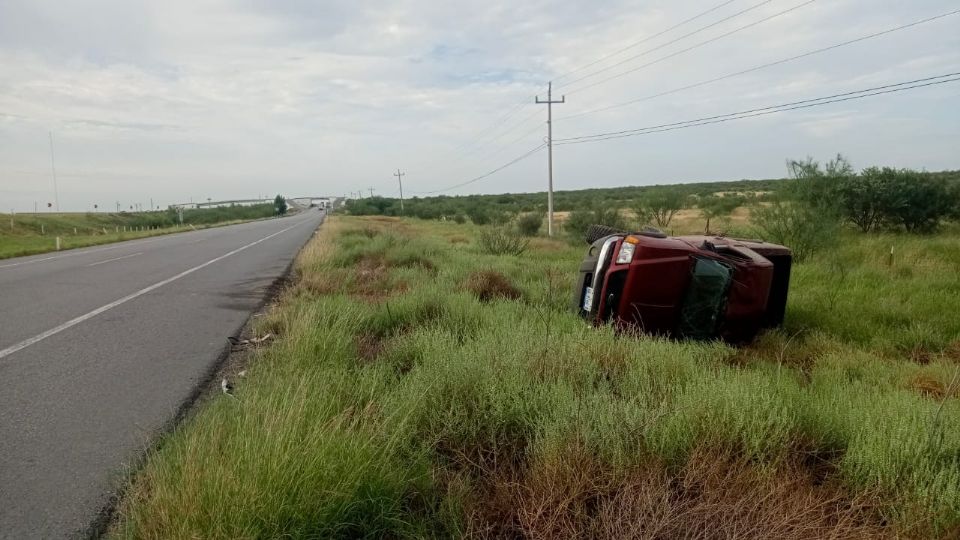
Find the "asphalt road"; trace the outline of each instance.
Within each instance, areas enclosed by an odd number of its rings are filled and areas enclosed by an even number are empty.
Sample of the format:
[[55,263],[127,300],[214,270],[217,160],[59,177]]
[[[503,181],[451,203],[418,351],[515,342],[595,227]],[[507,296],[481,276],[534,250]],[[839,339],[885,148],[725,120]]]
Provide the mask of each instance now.
[[82,534],[123,481],[125,469],[133,464],[215,364],[229,337],[240,329],[321,222],[324,214],[312,210],[290,217],[125,242],[103,246],[0,261],[0,539],[61,538]]

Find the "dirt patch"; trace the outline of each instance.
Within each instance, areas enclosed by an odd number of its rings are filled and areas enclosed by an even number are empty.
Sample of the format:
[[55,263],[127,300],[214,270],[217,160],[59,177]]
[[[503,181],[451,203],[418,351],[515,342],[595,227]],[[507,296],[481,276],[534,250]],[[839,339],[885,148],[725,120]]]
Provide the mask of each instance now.
[[472,273],[467,280],[464,287],[482,301],[488,302],[498,299],[505,299],[516,300],[522,298],[522,292],[512,284],[508,277],[497,271],[487,270]]
[[449,238],[449,242],[454,245],[459,244],[469,244],[471,240],[465,236],[460,235],[456,235]]

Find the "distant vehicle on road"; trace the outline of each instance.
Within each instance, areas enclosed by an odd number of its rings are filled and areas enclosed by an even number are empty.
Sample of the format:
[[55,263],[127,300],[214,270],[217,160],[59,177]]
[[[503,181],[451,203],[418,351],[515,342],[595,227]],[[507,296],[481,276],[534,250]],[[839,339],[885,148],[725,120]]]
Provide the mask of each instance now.
[[704,339],[720,338],[732,342],[750,341],[761,329],[782,325],[784,317],[792,263],[792,251],[786,247],[757,240],[745,240],[714,236],[688,236],[670,237],[654,229],[630,233],[593,225],[586,237],[591,246],[580,267],[579,276],[574,292],[574,305],[581,315],[598,325],[610,322],[622,328],[635,328],[647,333],[681,338]]

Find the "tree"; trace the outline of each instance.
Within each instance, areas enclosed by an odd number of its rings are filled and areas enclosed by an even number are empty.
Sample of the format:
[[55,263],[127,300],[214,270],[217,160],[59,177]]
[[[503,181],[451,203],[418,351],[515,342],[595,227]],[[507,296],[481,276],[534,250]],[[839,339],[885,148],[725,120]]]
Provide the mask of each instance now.
[[876,230],[893,216],[904,202],[902,195],[897,185],[897,172],[893,169],[871,167],[863,170],[859,175],[849,176],[837,187],[836,194],[840,210],[844,218],[852,223],[865,233]]
[[939,228],[941,220],[951,215],[958,203],[950,189],[943,181],[911,170],[900,170],[897,175],[900,179],[897,183],[897,188],[902,199],[902,203],[897,206],[890,217],[890,221],[902,225],[908,232],[917,233],[932,233]]
[[841,154],[837,156],[823,166],[809,157],[802,161],[794,160],[788,160],[787,164],[790,175],[794,180],[793,184],[789,187],[790,195],[823,212],[836,216],[839,212],[838,208],[837,191],[840,185],[851,177],[855,176],[855,172],[848,159]]
[[834,236],[838,222],[839,211],[836,196],[838,184],[853,175],[852,168],[844,157],[839,155],[824,168],[810,158],[804,161],[789,160],[787,164],[794,183],[779,191],[771,200],[754,207],[752,218],[757,234],[764,239],[790,247],[797,262],[801,262],[814,252],[826,246]]
[[662,189],[654,192],[638,200],[635,205],[634,210],[642,226],[651,221],[655,222],[658,227],[663,228],[668,227],[676,213],[687,205],[688,196],[677,189]]
[[744,203],[744,198],[732,195],[723,196],[709,195],[700,198],[697,204],[699,211],[706,222],[705,227],[705,234],[710,234],[710,228],[711,220],[721,217],[727,216]]
[[285,198],[281,195],[278,194],[274,200],[274,207],[277,215],[284,215],[287,211],[287,206]]

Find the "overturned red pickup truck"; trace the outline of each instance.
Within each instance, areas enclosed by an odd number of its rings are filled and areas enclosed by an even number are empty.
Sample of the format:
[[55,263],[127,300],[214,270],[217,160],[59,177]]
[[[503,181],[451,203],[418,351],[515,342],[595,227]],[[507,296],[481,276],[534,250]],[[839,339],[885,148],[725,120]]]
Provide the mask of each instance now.
[[732,342],[750,341],[761,329],[782,325],[784,317],[792,263],[792,254],[790,248],[757,240],[744,240],[715,236],[688,236],[670,237],[654,229],[630,233],[594,226],[586,237],[591,246],[581,266],[578,282],[574,292],[574,304],[581,315],[599,325],[609,322],[621,327],[634,328],[646,333],[693,339],[722,339]]

